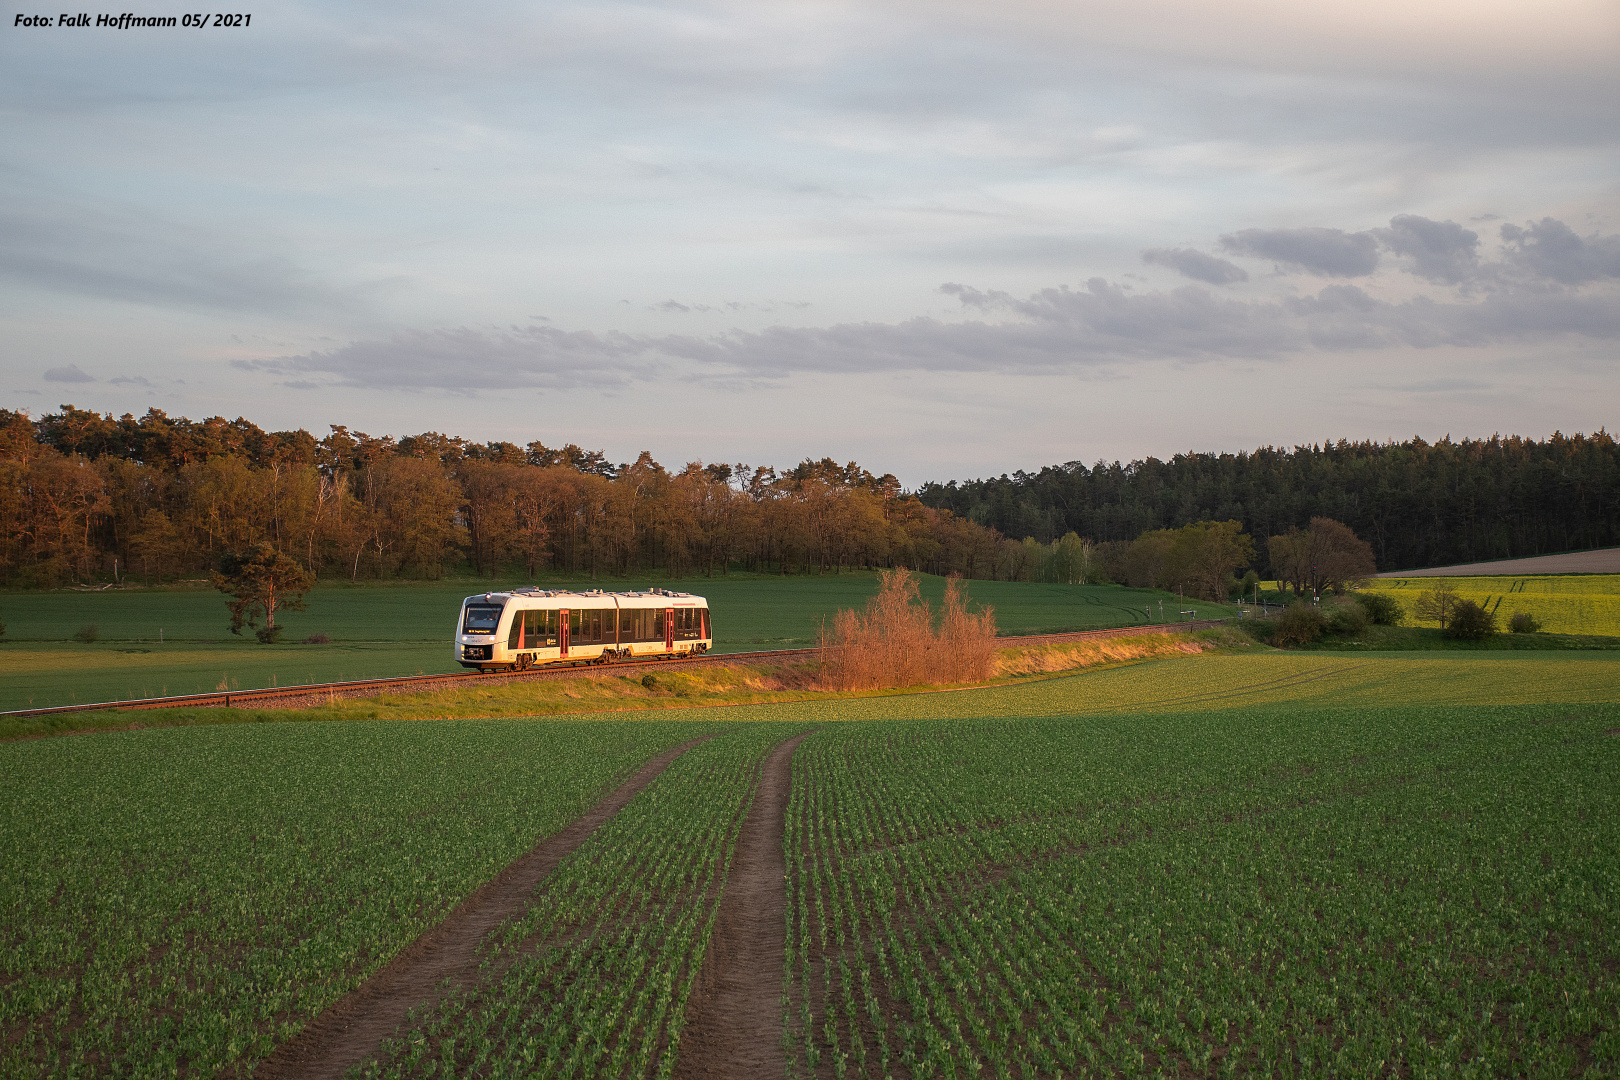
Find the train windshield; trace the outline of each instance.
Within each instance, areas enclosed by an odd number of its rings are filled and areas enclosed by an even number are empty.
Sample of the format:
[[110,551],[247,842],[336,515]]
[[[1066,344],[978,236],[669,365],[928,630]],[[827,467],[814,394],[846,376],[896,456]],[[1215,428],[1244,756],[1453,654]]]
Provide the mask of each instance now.
[[494,634],[503,608],[501,606],[485,604],[471,604],[466,607],[463,632],[469,634]]

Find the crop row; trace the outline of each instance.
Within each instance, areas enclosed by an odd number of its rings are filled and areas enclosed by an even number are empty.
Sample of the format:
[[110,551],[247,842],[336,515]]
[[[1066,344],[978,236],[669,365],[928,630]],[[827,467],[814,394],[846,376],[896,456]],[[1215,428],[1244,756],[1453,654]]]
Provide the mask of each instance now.
[[236,1076],[376,969],[537,840],[575,818],[648,757],[713,726],[687,723],[466,723],[288,724],[184,728],[0,745],[0,986],[0,1076]]
[[764,723],[738,728],[688,750],[545,879],[523,914],[492,932],[481,946],[484,978],[413,1017],[360,1074],[366,1077],[622,1077],[669,1076],[675,1064],[689,993],[700,970],[743,820],[749,812],[763,756],[793,731]]
[[1297,710],[1179,716],[828,726],[799,747],[785,845],[789,874],[787,1026],[795,1075],[951,1077],[1114,1076],[1613,1075],[1620,1062],[1620,740],[1610,735],[1620,711],[1603,705],[1572,713],[1568,708]]

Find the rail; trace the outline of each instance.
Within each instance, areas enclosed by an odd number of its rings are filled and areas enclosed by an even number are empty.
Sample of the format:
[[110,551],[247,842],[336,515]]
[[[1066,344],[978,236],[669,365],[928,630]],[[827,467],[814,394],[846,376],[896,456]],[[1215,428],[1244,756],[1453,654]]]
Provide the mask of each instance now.
[[[684,664],[719,664],[767,660],[778,661],[818,653],[816,647],[729,653],[675,654],[636,660],[560,662],[522,671],[448,673],[204,693],[90,703],[0,712],[0,716],[22,718],[108,709],[133,710],[184,707],[290,707],[393,692],[420,692],[470,685],[496,685],[510,682],[587,676],[643,668],[663,667],[673,662]],[[1206,629],[1222,625],[1228,620],[1194,621],[1036,635],[1011,636],[997,639],[998,647],[1014,647],[1112,637]]]

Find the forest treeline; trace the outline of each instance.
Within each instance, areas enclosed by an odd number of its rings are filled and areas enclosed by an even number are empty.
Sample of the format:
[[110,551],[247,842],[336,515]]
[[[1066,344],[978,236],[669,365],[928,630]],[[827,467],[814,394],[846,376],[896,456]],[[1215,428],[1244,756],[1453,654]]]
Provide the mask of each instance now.
[[906,493],[895,477],[825,458],[788,469],[694,462],[669,470],[644,453],[634,463],[614,465],[600,451],[466,440],[433,432],[396,439],[335,427],[322,439],[302,430],[269,432],[246,420],[171,418],[159,410],[116,418],[68,406],[39,418],[0,409],[0,585],[50,587],[127,575],[151,582],[204,576],[226,556],[266,541],[321,578],[437,577],[452,571],[593,576],[725,574],[731,570],[796,574],[894,566],[974,578],[1071,582],[1111,580],[1223,596],[1243,565],[1268,572],[1269,540],[1323,517],[1343,522],[1370,543],[1380,570],[1620,544],[1620,453],[1609,435],[1402,444],[1340,444],[1086,466],[1076,464]]
[[996,577],[1005,542],[996,532],[921,502],[890,475],[876,476],[858,465],[806,460],[792,470],[696,462],[668,470],[645,453],[633,464],[613,465],[599,451],[506,442],[475,443],[433,432],[403,438],[375,437],[337,425],[320,440],[306,431],[266,431],[246,420],[172,418],[157,410],[118,418],[68,406],[38,419],[0,409],[0,584],[44,588],[123,575],[152,582],[203,576],[225,556],[267,541],[321,578],[437,577],[462,567],[488,577],[502,572],[625,575],[655,570],[674,577],[739,570],[792,573],[895,566],[975,577]]
[[1251,453],[1187,453],[1165,461],[1100,462],[1089,468],[1079,461],[991,479],[927,484],[918,492],[921,502],[1008,535],[1049,543],[1072,531],[1099,544],[1131,540],[1151,531],[1210,521],[1238,520],[1256,538],[1276,537],[1319,516],[1342,522],[1371,544],[1379,571],[1399,570],[1620,545],[1620,446],[1602,429],[1591,436],[1555,434],[1546,440],[1494,437],[1484,440],[1385,443],[1340,441],[1290,448],[1263,447]]

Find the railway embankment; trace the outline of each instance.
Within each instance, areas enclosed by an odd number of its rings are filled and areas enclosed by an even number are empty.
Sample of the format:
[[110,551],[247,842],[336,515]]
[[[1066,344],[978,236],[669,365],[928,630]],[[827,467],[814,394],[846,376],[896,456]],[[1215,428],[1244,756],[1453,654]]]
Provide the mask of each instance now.
[[[678,708],[736,706],[860,694],[921,692],[940,687],[910,687],[876,691],[832,692],[819,687],[816,649],[709,655],[689,660],[541,669],[524,672],[414,677],[86,705],[0,714],[0,739],[197,724],[346,720],[477,718],[589,713],[622,714]],[[1223,648],[1256,649],[1249,638],[1217,621],[998,638],[995,683],[1052,676],[1097,666],[1192,654]]]

